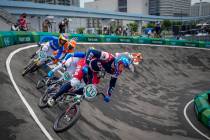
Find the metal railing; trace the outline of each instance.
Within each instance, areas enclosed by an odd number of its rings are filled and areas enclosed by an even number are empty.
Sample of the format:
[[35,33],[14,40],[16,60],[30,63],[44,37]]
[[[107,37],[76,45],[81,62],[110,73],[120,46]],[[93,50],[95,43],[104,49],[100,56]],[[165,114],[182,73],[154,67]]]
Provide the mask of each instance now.
[[10,13],[5,10],[0,8],[0,14],[1,18],[3,18],[7,23],[12,24],[16,23],[18,21],[14,18],[15,17],[10,14]]

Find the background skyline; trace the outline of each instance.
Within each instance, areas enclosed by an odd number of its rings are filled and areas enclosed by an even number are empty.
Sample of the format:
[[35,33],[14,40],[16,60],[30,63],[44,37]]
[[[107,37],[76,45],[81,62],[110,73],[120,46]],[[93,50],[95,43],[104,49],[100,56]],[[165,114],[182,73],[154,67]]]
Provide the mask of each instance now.
[[[192,4],[199,2],[200,0],[192,0]],[[204,2],[210,2],[210,0],[202,0]]]
[[[80,6],[83,7],[84,7],[84,3],[86,2],[90,2],[95,0],[80,0]],[[199,2],[200,0],[192,0],[192,4]],[[210,2],[210,0],[202,0],[202,1],[206,2]]]

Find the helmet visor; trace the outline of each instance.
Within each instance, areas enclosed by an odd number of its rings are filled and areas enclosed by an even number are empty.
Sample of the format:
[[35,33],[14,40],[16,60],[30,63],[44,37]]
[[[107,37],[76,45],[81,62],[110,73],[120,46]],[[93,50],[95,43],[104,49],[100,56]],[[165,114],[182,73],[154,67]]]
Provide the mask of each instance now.
[[61,37],[59,40],[59,44],[63,45],[62,46],[67,43],[67,41],[62,39]]

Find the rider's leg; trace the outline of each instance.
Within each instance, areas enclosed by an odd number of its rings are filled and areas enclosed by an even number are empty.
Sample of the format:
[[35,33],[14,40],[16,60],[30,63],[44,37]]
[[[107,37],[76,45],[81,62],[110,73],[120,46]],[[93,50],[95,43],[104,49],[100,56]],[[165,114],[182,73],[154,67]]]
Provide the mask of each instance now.
[[71,82],[67,82],[69,83],[63,85],[60,89],[59,92],[55,93],[57,94],[55,95],[51,98],[48,101],[48,105],[53,106],[55,102],[55,99],[61,95],[66,92],[68,92],[69,89],[73,87],[74,90],[77,90],[79,87],[81,83],[81,81],[83,78],[83,70],[82,70],[84,65],[86,64],[85,61],[85,59],[80,60],[77,64],[77,68],[74,75],[74,78],[71,79]]
[[81,88],[77,90],[73,93],[79,95],[83,95],[83,89],[85,88]]
[[55,104],[55,100],[60,96],[65,93],[68,92],[69,88],[70,90],[72,86],[71,87],[71,82],[70,82],[63,84],[59,90],[53,97],[49,98],[47,102],[49,106],[53,106]]
[[63,84],[59,90],[52,98],[55,100],[60,96],[65,93],[67,92],[72,88],[71,83],[72,82],[68,82],[64,84]]

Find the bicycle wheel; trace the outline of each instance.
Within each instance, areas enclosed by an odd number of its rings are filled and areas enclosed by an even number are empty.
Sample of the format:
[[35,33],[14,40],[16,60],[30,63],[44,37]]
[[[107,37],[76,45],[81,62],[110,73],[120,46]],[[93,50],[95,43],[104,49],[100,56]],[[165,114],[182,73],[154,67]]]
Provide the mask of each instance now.
[[79,120],[80,116],[80,109],[78,104],[76,103],[69,105],[66,110],[57,117],[55,122],[54,123],[53,128],[55,132],[62,132],[70,128],[71,127]]
[[48,103],[47,102],[49,98],[53,95],[53,93],[45,92],[40,98],[38,105],[40,108],[44,108],[48,107]]
[[24,76],[28,73],[37,66],[36,65],[33,61],[32,63],[28,65],[24,71],[22,72],[22,76]]
[[45,82],[46,78],[42,78],[44,79],[39,80],[36,85],[36,88],[39,89],[44,88],[42,87],[46,86]]

